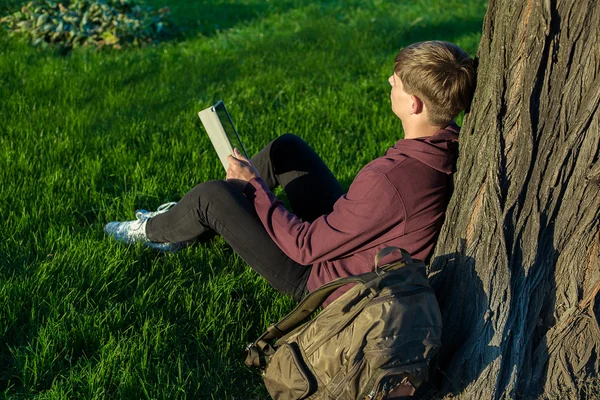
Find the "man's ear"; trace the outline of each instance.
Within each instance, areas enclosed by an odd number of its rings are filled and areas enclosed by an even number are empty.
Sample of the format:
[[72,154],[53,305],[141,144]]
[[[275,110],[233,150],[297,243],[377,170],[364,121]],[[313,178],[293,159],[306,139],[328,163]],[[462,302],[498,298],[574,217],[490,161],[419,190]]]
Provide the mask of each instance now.
[[423,110],[424,106],[422,101],[419,97],[415,96],[411,96],[412,101],[411,105],[411,109],[410,113],[411,115],[415,114],[419,114],[423,112]]

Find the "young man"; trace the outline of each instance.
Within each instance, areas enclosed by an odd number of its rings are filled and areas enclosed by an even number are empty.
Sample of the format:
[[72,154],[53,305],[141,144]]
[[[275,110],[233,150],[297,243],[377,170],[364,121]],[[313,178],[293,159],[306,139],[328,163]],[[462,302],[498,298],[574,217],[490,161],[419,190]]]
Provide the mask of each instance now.
[[[174,250],[180,243],[200,240],[212,231],[220,234],[245,261],[279,291],[289,294],[298,300],[306,293],[334,279],[372,271],[374,256],[385,246],[395,246],[406,249],[414,258],[428,260],[443,222],[454,165],[456,161],[459,129],[452,119],[470,104],[475,82],[473,60],[457,46],[446,42],[432,41],[413,44],[403,49],[395,59],[394,73],[390,77],[392,110],[402,121],[404,136],[381,157],[367,164],[359,173],[346,194],[324,163],[304,141],[293,135],[283,135],[269,144],[250,161],[237,152],[230,157],[226,180],[200,183],[176,203],[171,203],[155,212],[138,211],[136,221],[108,223],[104,230],[116,239],[131,243],[138,241],[163,250]],[[285,191],[294,213],[287,210],[271,190],[280,184]],[[341,288],[329,297],[327,304],[339,296],[348,288]]]

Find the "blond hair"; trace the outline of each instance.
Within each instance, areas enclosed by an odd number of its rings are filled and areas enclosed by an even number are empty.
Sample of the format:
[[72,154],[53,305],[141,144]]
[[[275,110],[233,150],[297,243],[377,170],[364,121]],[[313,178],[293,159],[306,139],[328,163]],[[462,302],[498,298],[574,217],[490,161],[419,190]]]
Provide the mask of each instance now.
[[406,93],[420,98],[425,105],[429,121],[433,126],[446,127],[461,110],[469,108],[475,87],[475,72],[473,59],[458,46],[448,42],[440,41],[427,41],[412,44],[401,50],[395,59],[394,71],[401,81]]

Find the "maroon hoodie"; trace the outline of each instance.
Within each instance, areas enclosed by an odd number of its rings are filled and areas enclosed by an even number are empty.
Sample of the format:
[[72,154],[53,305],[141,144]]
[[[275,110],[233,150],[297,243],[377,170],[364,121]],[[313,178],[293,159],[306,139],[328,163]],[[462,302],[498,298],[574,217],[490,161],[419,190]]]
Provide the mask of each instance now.
[[[285,208],[259,177],[251,180],[247,193],[268,233],[287,256],[302,265],[313,265],[307,284],[309,292],[336,278],[355,275],[374,270],[374,256],[385,246],[395,246],[405,249],[415,258],[427,261],[431,255],[444,218],[447,202],[447,194],[457,155],[459,128],[454,123],[430,137],[400,140],[382,156],[367,164],[358,174],[346,194],[335,203],[331,213],[320,217],[312,222],[303,222]],[[326,302],[325,306],[349,289],[348,285],[333,293]],[[388,263],[399,258],[399,254],[395,253],[382,260]]]

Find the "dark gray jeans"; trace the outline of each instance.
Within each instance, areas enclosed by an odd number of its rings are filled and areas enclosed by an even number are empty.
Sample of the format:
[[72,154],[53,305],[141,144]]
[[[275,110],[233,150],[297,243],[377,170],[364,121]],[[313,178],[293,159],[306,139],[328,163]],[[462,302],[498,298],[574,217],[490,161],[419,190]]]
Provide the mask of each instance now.
[[[257,272],[279,291],[293,296],[296,300],[300,300],[304,294],[311,266],[302,266],[285,255],[267,233],[257,215],[251,202],[245,196],[240,186],[221,180],[203,182],[194,187],[170,210],[149,220],[146,229],[149,239],[154,242],[179,242],[200,241],[215,232],[223,236],[232,248]],[[334,202],[344,193],[342,187],[322,160],[303,140],[294,135],[286,134],[274,140],[259,152],[252,160],[260,175],[272,191],[279,184],[284,190],[294,213],[303,221],[312,221],[320,216],[332,212]]]

